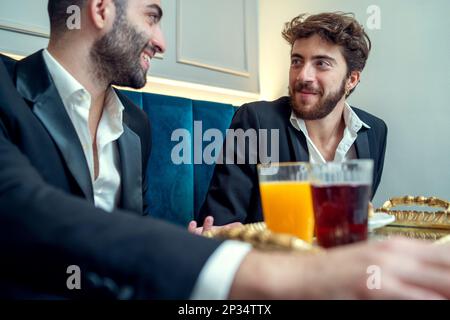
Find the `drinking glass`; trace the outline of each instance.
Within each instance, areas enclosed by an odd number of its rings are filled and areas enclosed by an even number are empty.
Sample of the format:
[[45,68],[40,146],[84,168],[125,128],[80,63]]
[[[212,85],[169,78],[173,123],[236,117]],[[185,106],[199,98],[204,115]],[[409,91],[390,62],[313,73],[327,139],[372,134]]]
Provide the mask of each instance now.
[[352,160],[341,163],[333,162],[322,164],[311,164],[311,179],[312,195],[316,227],[316,235],[318,244],[323,247],[327,248],[359,241],[363,241],[367,239],[368,229],[368,207],[371,196],[371,191],[373,172],[373,160]]
[[309,243],[312,243],[314,228],[314,217],[311,194],[311,186],[309,180],[309,163],[285,163],[262,165],[258,165],[258,170],[259,184],[263,210],[264,219],[267,226],[272,232],[291,234]]

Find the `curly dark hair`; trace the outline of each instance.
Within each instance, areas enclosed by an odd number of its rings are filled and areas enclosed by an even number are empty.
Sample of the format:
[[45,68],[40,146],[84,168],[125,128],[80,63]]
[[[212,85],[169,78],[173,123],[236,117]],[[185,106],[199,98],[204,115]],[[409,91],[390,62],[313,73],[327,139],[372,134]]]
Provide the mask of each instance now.
[[314,15],[301,14],[285,24],[282,34],[283,38],[289,42],[292,47],[296,40],[304,38],[308,38],[314,35],[319,35],[322,39],[331,43],[339,45],[342,49],[342,53],[347,64],[347,77],[354,71],[362,71],[364,68],[371,49],[371,42],[362,25],[357,22],[352,13],[334,12],[329,13],[322,13]]

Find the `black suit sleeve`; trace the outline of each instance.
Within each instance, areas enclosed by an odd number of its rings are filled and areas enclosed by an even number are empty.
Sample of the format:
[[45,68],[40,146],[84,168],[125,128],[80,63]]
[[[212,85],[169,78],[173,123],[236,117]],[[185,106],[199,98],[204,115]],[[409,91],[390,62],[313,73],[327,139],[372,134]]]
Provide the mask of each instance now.
[[[216,225],[222,225],[234,222],[250,223],[251,222],[262,221],[262,217],[257,177],[256,164],[238,164],[238,159],[245,160],[244,163],[248,163],[249,159],[249,145],[247,144],[244,154],[238,154],[238,149],[236,140],[232,141],[227,135],[222,148],[223,158],[234,159],[234,164],[226,164],[225,159],[222,164],[216,164],[207,196],[199,214],[198,223],[202,224],[206,216],[210,215],[213,216]],[[230,126],[231,130],[241,129],[245,131],[249,129],[254,129],[257,135],[259,127],[258,117],[255,110],[244,105],[236,113]],[[227,155],[226,148],[227,144],[234,143],[234,153]]]
[[70,296],[74,293],[66,288],[67,266],[76,265],[80,267],[83,284],[82,290],[75,293],[82,297],[97,296],[98,289],[105,290],[113,297],[173,299],[188,299],[198,275],[207,259],[221,243],[192,235],[180,228],[149,217],[144,218],[119,210],[108,213],[95,207],[86,200],[65,193],[47,184],[27,159],[9,138],[8,129],[2,111],[24,103],[9,80],[2,76],[6,73],[0,61],[0,160],[0,295],[7,295],[7,289],[25,287],[32,292],[43,292],[54,295]]
[[[23,283],[24,286],[31,285],[34,290],[45,291],[55,294],[69,294],[65,288],[67,275],[66,268],[71,265],[79,265],[83,276],[96,275],[102,279],[113,279],[118,286],[113,294],[120,295],[120,288],[126,287],[133,288],[133,298],[171,298],[184,299],[188,298],[203,265],[219,243],[191,235],[181,229],[148,217],[144,218],[125,212],[116,211],[109,214],[94,207],[86,201],[64,193],[47,185],[13,144],[12,145],[1,132],[0,140],[0,252],[2,252],[1,281]],[[89,295],[89,286],[95,285],[83,277],[84,282],[88,287],[81,290],[80,294]]]

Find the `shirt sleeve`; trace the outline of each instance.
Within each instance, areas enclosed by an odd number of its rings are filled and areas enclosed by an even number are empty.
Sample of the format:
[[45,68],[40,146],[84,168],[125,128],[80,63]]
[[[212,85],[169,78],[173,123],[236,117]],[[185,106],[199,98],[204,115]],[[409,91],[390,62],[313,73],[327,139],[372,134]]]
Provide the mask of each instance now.
[[250,244],[236,241],[225,241],[222,245],[218,247],[214,253],[209,258],[200,273],[191,296],[191,300],[225,300],[228,296],[236,273],[243,260],[251,250],[252,246]]

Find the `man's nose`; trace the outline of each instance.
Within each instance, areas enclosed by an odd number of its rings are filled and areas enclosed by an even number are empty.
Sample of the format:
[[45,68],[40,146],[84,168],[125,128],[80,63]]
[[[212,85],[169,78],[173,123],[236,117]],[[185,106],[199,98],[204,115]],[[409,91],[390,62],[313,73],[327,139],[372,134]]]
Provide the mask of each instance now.
[[314,68],[310,65],[308,64],[304,64],[301,68],[297,76],[297,80],[303,82],[313,82],[315,77],[315,72]]
[[151,40],[152,45],[157,53],[164,53],[166,49],[166,45],[163,33],[161,27],[158,26],[155,30],[155,32]]

